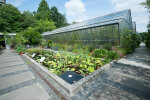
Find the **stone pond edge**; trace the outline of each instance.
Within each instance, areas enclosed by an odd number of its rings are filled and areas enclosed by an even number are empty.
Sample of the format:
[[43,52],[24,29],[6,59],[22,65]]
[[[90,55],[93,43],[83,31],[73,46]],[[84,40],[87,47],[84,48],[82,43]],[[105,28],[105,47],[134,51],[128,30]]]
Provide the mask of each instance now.
[[72,85],[68,83],[62,79],[58,76],[52,73],[50,73],[50,71],[39,63],[38,63],[27,55],[25,54],[23,55],[22,56],[22,57],[28,59],[29,63],[32,63],[33,64],[40,69],[40,72],[48,75],[50,78],[51,79],[56,82],[56,84],[60,85],[68,95],[68,96],[72,97],[75,93],[81,89],[81,87],[82,87],[87,83],[89,82],[102,73],[106,70],[110,68],[116,61],[114,60],[98,69],[94,71],[94,72],[87,76],[83,78],[77,82],[73,84]]

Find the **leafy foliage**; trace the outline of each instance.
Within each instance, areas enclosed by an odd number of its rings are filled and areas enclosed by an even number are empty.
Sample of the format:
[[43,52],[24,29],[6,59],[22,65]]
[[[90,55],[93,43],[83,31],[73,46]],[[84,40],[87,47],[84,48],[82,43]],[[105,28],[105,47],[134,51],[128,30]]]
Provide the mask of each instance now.
[[29,49],[28,48],[27,53],[31,55],[30,56],[34,53],[37,55],[32,59],[34,59],[38,62],[41,57],[46,57],[46,58],[42,64],[48,68],[50,72],[55,73],[57,75],[59,75],[67,71],[73,71],[84,76],[85,76],[93,72],[97,69],[99,68],[110,61],[110,60],[105,59],[105,60],[100,59],[102,58],[96,58],[88,56],[84,57],[86,56],[78,55],[72,55],[65,53],[56,53],[48,51],[41,49]]
[[146,1],[140,4],[144,5],[146,8],[150,9],[150,0],[146,0]]
[[40,19],[44,20],[48,19],[48,20],[52,19],[50,17],[50,9],[46,1],[47,0],[42,0],[39,5],[37,12],[35,15],[38,20],[42,20]]
[[147,36],[145,42],[146,45],[149,49],[150,47],[150,29],[147,34]]
[[47,31],[51,31],[55,29],[56,29],[55,23],[52,21],[50,21],[46,19],[47,20],[40,20],[36,21],[37,26],[35,28],[36,31],[42,34],[42,33]]
[[[145,42],[146,45],[149,49],[150,47],[150,24],[148,24],[148,32],[146,36],[147,36]],[[143,5],[147,8],[149,13],[150,13],[150,0],[147,0],[141,4]]]
[[21,19],[22,16],[20,11],[15,7],[10,4],[5,4],[7,5],[2,5],[0,8],[0,31],[3,32],[20,32],[23,28],[21,27],[21,23],[22,17]]
[[50,40],[48,40],[47,43],[48,48],[50,48],[52,45],[52,41]]
[[22,23],[21,27],[24,29],[27,29],[29,27],[34,27],[35,25],[36,20],[33,14],[34,13],[32,13],[28,11],[24,11],[22,14]]
[[118,59],[119,55],[117,53],[113,51],[109,51],[105,49],[97,49],[94,51],[94,55],[93,56],[97,58],[102,58],[114,60],[114,59]]
[[127,53],[132,53],[135,49],[135,48],[139,46],[140,42],[140,38],[135,32],[134,34],[132,30],[127,30],[122,34],[121,39],[121,41],[122,45],[121,43],[122,48],[126,49]]
[[24,46],[16,46],[15,49],[18,53],[25,53],[26,49]]
[[55,6],[51,8],[51,19],[54,21],[57,28],[62,27],[68,25],[65,15],[62,15],[62,14],[58,12],[58,10]]
[[33,29],[34,28],[30,27],[28,29],[21,33],[22,35],[23,33],[23,37],[27,40],[25,43],[26,44],[32,45],[36,45],[40,43],[42,38],[41,34]]
[[139,33],[140,38],[141,36],[141,41],[144,42],[145,42],[145,41],[147,37],[147,32],[142,32],[144,33]]
[[[18,33],[24,31],[22,30],[26,30],[29,27],[36,29],[34,30],[42,34],[43,32],[50,31],[54,30],[54,29],[68,25],[65,15],[63,15],[60,13],[58,11],[56,7],[53,7],[50,9],[46,1],[47,0],[42,0],[40,4],[39,5],[37,12],[35,10],[33,13],[28,11],[25,11],[22,13],[15,7],[10,4],[6,4],[1,6],[0,9],[0,32]],[[52,9],[52,14],[51,12]]]
[[20,45],[27,45],[25,44],[34,45],[38,45],[41,41],[42,37],[40,33],[36,32],[32,27],[29,27],[28,29],[22,32],[17,34],[16,39],[17,44]]
[[42,39],[40,45],[43,47],[47,45],[47,43],[45,39]]

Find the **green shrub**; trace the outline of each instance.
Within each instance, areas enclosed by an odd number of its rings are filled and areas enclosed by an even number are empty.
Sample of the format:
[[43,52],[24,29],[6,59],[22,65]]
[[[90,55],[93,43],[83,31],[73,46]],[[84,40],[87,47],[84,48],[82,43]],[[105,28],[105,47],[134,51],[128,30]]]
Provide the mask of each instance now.
[[4,49],[3,48],[2,44],[1,46],[0,44],[0,50]]
[[36,30],[31,27],[28,27],[27,29],[22,32],[17,34],[16,38],[19,45],[26,45],[27,44],[32,45],[36,45],[40,44],[42,37],[40,33],[36,31],[34,31]]
[[110,59],[114,60],[119,58],[119,56],[116,52],[112,51],[111,50],[108,54],[107,58]]
[[15,48],[16,52],[21,53],[25,53],[26,49],[24,46],[16,46]]
[[46,40],[42,39],[40,45],[43,47],[47,45],[47,44]]
[[99,58],[107,58],[109,51],[105,49],[96,49],[94,52],[94,57]]
[[119,58],[119,55],[114,51],[109,51],[105,49],[96,49],[94,52],[94,57],[97,58],[102,58],[114,60]]
[[149,31],[146,36],[146,40],[145,41],[146,47],[150,48],[150,31]]
[[47,43],[48,48],[50,48],[52,45],[52,41],[50,40],[48,40]]
[[139,46],[140,42],[140,41],[139,37],[140,38],[135,32],[134,34],[132,30],[127,30],[122,34],[121,39],[121,47],[125,49],[127,53],[132,53],[135,49],[135,48]]

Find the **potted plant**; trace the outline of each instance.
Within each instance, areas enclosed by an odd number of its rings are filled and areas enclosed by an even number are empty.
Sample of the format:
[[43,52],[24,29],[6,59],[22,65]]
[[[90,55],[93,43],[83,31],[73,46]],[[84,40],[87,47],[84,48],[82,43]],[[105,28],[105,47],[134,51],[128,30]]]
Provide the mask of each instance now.
[[22,46],[18,46],[15,48],[16,50],[19,54],[19,55],[23,55],[24,54],[26,50],[25,47]]

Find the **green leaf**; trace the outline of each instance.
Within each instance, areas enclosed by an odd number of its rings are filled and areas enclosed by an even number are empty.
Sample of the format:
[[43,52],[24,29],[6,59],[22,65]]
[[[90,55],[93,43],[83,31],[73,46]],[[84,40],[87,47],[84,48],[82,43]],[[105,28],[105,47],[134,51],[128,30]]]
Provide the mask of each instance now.
[[94,72],[94,68],[92,67],[88,67],[87,71],[91,72],[90,73]]

